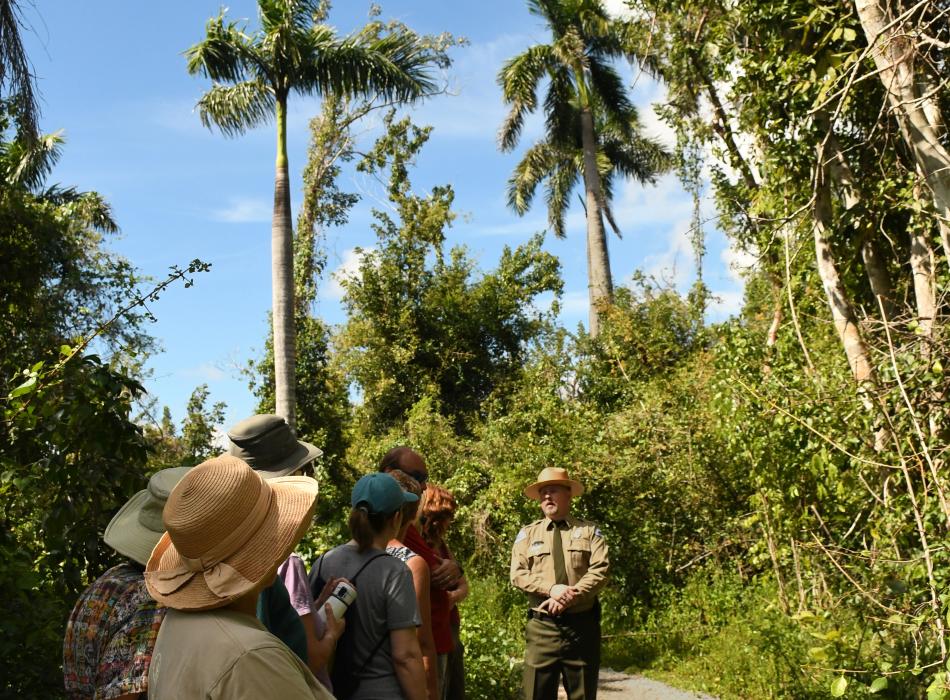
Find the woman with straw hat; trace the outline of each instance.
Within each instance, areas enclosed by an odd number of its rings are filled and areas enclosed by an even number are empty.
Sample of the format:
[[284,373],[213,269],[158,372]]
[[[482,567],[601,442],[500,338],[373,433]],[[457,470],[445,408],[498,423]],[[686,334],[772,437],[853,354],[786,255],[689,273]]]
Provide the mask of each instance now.
[[67,622],[63,653],[64,686],[68,699],[135,697],[146,692],[149,668],[156,637],[166,609],[156,603],[147,592],[143,571],[153,548],[163,534],[162,511],[169,493],[189,468],[177,467],[159,471],[150,478],[148,486],[128,500],[111,520],[104,533],[104,542],[128,560],[109,569],[85,590],[77,602]]
[[275,580],[278,565],[285,560],[310,525],[316,503],[317,483],[309,477],[283,477],[265,481],[242,460],[225,454],[195,467],[170,494],[163,513],[167,532],[157,544],[146,567],[145,577],[150,595],[169,609],[158,636],[149,676],[149,698],[183,700],[213,698],[245,699],[332,698],[300,659],[256,620],[257,595]]

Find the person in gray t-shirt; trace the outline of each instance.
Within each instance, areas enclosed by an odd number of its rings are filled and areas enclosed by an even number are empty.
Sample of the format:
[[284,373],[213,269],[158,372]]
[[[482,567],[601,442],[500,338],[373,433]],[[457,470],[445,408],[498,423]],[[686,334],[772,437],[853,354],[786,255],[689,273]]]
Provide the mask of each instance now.
[[426,683],[416,628],[421,623],[410,571],[405,563],[386,554],[385,547],[401,525],[401,507],[405,502],[418,498],[415,494],[404,492],[391,476],[381,473],[365,475],[356,485],[350,498],[353,506],[349,521],[353,540],[326,553],[315,563],[311,580],[341,577],[353,581],[358,593],[355,604],[358,615],[353,625],[349,620],[336,652],[348,652],[350,667],[359,680],[359,685],[351,699],[388,698],[426,700]]

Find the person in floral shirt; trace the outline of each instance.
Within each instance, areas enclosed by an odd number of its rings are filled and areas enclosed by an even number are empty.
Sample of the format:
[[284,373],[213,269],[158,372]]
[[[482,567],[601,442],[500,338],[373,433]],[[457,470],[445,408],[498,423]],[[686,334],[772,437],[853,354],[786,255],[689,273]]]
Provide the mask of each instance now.
[[109,569],[85,590],[74,607],[67,624],[63,652],[64,686],[68,699],[103,699],[144,697],[147,692],[147,682],[153,647],[166,610],[148,594],[143,576],[145,566],[153,548],[163,533],[162,512],[169,493],[189,469],[184,467],[161,470],[151,477],[147,488],[137,493],[117,512],[104,533],[104,542],[129,560]]

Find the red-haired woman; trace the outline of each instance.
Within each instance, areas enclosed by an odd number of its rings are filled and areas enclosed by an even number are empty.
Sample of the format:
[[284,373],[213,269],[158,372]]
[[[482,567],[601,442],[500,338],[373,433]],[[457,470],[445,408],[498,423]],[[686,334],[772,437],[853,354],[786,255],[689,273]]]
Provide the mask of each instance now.
[[[463,647],[459,638],[460,618],[457,605],[469,594],[468,582],[463,575],[454,589],[447,591],[448,604],[445,609],[438,609],[433,605],[432,620],[433,635],[439,656],[439,684],[442,700],[464,700],[464,684]],[[438,485],[429,482],[421,500],[418,517],[422,538],[444,558],[455,559],[445,541],[445,534],[454,517],[457,506],[453,493]]]
[[[419,500],[403,505],[403,522],[399,530],[386,548],[387,553],[403,561],[411,571],[421,622],[417,630],[426,678],[427,691],[429,700],[438,700],[442,695],[439,690],[437,668],[438,661],[431,623],[431,602],[430,595],[431,583],[429,566],[423,558],[403,544],[407,530],[411,523],[415,522],[418,514]],[[405,492],[411,493],[421,498],[423,490],[419,482],[402,471],[397,469],[388,472],[397,482]]]

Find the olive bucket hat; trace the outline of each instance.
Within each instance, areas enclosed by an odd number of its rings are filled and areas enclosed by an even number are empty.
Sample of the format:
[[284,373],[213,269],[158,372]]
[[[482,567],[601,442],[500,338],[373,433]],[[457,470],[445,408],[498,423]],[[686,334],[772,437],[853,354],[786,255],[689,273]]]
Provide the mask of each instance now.
[[143,565],[147,563],[153,548],[166,530],[162,520],[164,507],[170,492],[191,467],[173,467],[156,472],[149,480],[147,488],[138,492],[123,505],[106,527],[103,538],[106,544],[119,553]]
[[228,454],[207,461],[191,470],[170,494],[164,509],[163,520],[167,530],[153,550],[145,570],[145,580],[150,595],[161,604],[179,610],[204,610],[222,607],[261,586],[270,584],[279,564],[286,559],[311,524],[317,498],[317,482],[310,477],[285,477],[266,480],[241,460]]
[[293,430],[282,417],[269,414],[258,414],[250,417],[231,427],[227,433],[230,443],[229,454],[239,458],[267,479],[285,476],[291,474],[323,454],[321,449],[297,439]]

